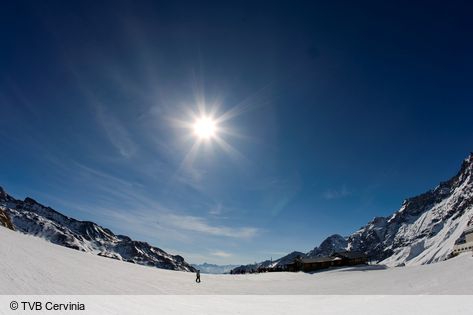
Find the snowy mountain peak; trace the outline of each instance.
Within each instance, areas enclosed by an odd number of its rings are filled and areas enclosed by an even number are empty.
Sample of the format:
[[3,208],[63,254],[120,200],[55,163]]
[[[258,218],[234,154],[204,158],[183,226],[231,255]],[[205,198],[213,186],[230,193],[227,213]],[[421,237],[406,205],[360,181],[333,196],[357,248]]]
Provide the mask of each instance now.
[[463,161],[462,166],[460,172],[463,176],[469,177],[470,181],[472,180],[471,176],[473,172],[473,153],[469,153],[471,154]]
[[[371,259],[390,266],[394,266],[402,264],[409,265],[425,264],[440,261],[450,257],[455,242],[461,238],[465,229],[469,226],[473,226],[473,152],[463,162],[458,173],[450,179],[441,183],[435,188],[417,196],[405,199],[400,208],[388,217],[376,217],[358,230],[346,238],[336,234],[329,236],[318,246],[304,255],[310,257],[325,256],[337,251],[346,250],[360,252],[368,255]],[[246,269],[256,265],[247,265]],[[242,271],[244,266],[237,268]],[[258,265],[265,265],[264,261]]]
[[470,152],[469,156],[464,160],[464,162],[469,164],[472,165],[473,165],[473,152]]
[[307,257],[314,257],[327,256],[333,253],[339,251],[344,250],[348,247],[348,242],[346,238],[338,234],[333,234],[325,239],[318,247],[316,247],[311,251],[307,253]]
[[470,154],[463,162],[458,173],[448,181],[442,182],[435,188],[420,195],[405,200],[400,209],[387,218],[376,218],[358,231],[353,234],[348,238],[349,248],[367,253],[374,259],[381,260],[388,265],[405,264],[424,264],[443,260],[449,256],[455,242],[472,219],[473,215],[473,154]]
[[179,255],[171,255],[160,249],[152,246],[145,242],[135,241],[125,235],[116,235],[110,230],[89,221],[81,221],[68,217],[53,209],[45,206],[28,197],[23,201],[17,200],[5,193],[3,188],[0,193],[0,217],[3,213],[10,219],[15,229],[23,233],[40,237],[56,244],[74,249],[124,261],[166,269],[190,271],[196,270]]
[[7,194],[3,188],[4,187],[0,186],[0,199],[6,199],[8,195]]

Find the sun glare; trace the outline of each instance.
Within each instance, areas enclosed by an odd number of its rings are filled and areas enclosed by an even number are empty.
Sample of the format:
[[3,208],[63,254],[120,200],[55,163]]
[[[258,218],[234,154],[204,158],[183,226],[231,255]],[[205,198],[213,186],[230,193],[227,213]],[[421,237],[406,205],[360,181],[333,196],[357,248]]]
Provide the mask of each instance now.
[[214,148],[219,147],[234,160],[240,162],[246,162],[245,157],[232,146],[226,139],[232,136],[240,136],[230,126],[226,125],[226,121],[242,113],[242,107],[236,106],[223,113],[219,113],[219,104],[206,105],[202,102],[196,102],[195,108],[190,107],[183,111],[187,119],[183,120],[177,119],[171,119],[174,126],[185,129],[186,133],[182,139],[187,143],[192,143],[189,151],[185,156],[181,163],[181,167],[191,167],[198,154],[203,148],[206,153],[214,152]]
[[194,132],[194,134],[198,137],[202,139],[209,139],[215,136],[216,132],[216,125],[215,121],[210,118],[206,117],[204,117],[197,120],[196,120],[193,126]]

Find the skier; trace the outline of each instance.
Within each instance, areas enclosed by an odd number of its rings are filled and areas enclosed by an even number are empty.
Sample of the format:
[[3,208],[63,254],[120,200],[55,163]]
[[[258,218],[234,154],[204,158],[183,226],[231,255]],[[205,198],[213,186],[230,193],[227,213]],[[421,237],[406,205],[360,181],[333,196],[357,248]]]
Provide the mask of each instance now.
[[200,270],[197,270],[196,275],[196,282],[199,283],[201,282],[200,277]]

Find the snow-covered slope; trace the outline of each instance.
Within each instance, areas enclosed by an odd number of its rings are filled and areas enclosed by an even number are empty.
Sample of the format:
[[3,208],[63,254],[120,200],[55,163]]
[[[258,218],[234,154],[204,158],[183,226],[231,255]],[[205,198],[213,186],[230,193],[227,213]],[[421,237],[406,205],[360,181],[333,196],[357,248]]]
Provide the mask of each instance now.
[[49,207],[46,207],[27,197],[24,201],[17,200],[10,196],[0,187],[0,215],[4,213],[9,216],[15,229],[26,234],[37,236],[59,245],[102,256],[139,264],[167,269],[187,271],[194,271],[193,267],[186,262],[183,257],[176,255],[171,255],[160,249],[152,246],[145,242],[135,241],[124,235],[116,235],[110,230],[88,221],[81,221],[67,217]]
[[365,252],[370,256],[388,265],[396,265],[400,264],[413,265],[424,264],[441,261],[448,258],[456,241],[461,237],[463,232],[467,226],[473,223],[473,153],[464,161],[458,174],[448,181],[440,183],[436,188],[418,196],[405,200],[400,209],[387,218],[381,217],[376,218],[365,226],[348,237],[348,249]]
[[[371,259],[390,266],[427,264],[444,260],[449,257],[456,241],[463,237],[463,232],[467,226],[473,225],[473,152],[464,160],[459,172],[452,179],[441,183],[435,188],[421,195],[405,200],[399,210],[389,217],[376,217],[365,226],[347,237],[334,234],[325,239],[321,244],[302,256],[313,257],[325,256],[337,251],[348,250],[362,252],[368,255]],[[267,261],[256,265],[248,265],[239,267],[233,271],[249,270],[257,266],[267,264]]]
[[154,294],[325,294],[470,294],[473,286],[473,257],[469,254],[435,264],[384,269],[377,266],[336,269],[312,274],[283,272],[245,275],[202,275],[202,283],[196,284],[194,274],[147,267],[99,257],[53,244],[38,238],[16,232],[0,227],[0,294]]
[[[359,230],[347,237],[345,241],[345,249],[363,252],[367,254],[372,258],[390,266],[394,266],[402,264],[409,265],[425,264],[445,260],[451,254],[454,244],[461,236],[466,227],[473,223],[473,154],[470,154],[464,161],[457,175],[445,182],[440,183],[437,187],[421,195],[405,200],[399,210],[389,217],[377,217]],[[323,247],[325,240],[320,246],[309,253],[309,255],[316,255],[318,250]],[[344,245],[343,241],[339,240],[338,245]]]

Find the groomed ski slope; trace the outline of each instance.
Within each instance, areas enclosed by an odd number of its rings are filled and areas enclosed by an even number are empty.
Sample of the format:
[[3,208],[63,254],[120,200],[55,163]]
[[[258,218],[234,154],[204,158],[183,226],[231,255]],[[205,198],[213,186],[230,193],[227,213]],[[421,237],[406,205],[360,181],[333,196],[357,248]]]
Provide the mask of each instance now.
[[142,266],[101,257],[58,246],[37,238],[16,232],[0,227],[0,294],[66,294],[70,295],[85,294],[204,294],[381,294],[471,294],[473,286],[473,258],[468,254],[443,262],[428,265],[382,269],[378,267],[347,268],[309,274],[301,273],[274,273],[243,275],[203,275],[201,284],[194,283],[195,275],[191,273],[165,270]]

